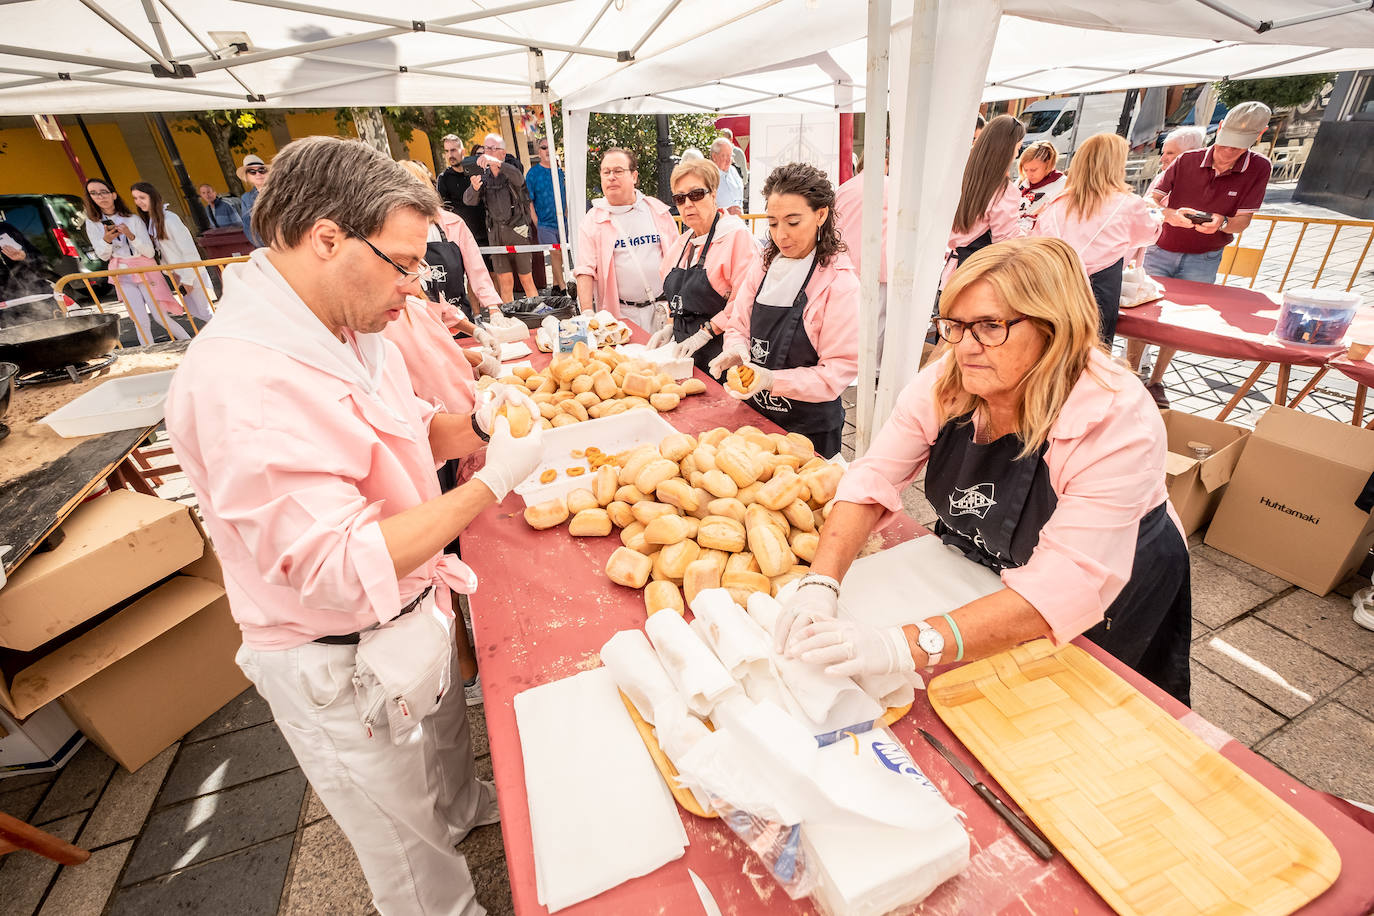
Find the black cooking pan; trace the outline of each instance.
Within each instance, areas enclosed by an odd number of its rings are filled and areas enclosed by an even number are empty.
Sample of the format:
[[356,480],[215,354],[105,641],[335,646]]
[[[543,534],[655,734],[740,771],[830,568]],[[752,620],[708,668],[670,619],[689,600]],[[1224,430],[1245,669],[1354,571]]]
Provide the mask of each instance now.
[[0,329],[61,317],[61,312],[50,295],[34,301],[13,304],[0,309]]
[[0,361],[15,363],[25,372],[59,368],[106,355],[116,347],[119,330],[119,317],[112,314],[95,314],[45,320],[0,330]]

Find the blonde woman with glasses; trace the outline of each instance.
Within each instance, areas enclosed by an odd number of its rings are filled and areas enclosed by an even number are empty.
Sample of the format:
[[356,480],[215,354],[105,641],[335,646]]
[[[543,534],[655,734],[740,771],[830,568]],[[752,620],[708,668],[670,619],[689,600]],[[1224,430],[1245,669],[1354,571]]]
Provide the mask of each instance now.
[[[1083,634],[1182,702],[1188,703],[1191,608],[1188,550],[1177,519],[1169,507],[1165,485],[1166,435],[1159,412],[1136,378],[1106,355],[1098,337],[1098,315],[1077,254],[1061,240],[1037,238],[1002,242],[973,255],[954,275],[941,298],[938,330],[951,348],[910,382],[871,448],[843,477],[810,570],[780,616],[774,634],[779,650],[845,676],[897,673],[980,658],[1042,636],[1061,644]],[[878,628],[836,617],[839,584],[869,535],[903,511],[902,493],[924,468],[924,493],[939,515],[934,533],[965,556],[999,573],[1004,588],[938,617],[903,627]]]
[[1083,263],[1099,312],[1101,338],[1110,349],[1119,313],[1123,269],[1126,261],[1158,239],[1163,225],[1157,208],[1132,192],[1125,181],[1125,166],[1128,149],[1127,140],[1117,135],[1101,133],[1086,139],[1075,155],[1064,192],[1041,211],[1031,234],[1062,239],[1075,249]]

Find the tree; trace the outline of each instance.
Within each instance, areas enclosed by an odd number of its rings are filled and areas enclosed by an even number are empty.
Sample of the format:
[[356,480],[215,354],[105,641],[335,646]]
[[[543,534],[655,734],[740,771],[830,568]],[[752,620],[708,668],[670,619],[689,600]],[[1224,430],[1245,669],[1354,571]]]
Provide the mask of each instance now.
[[[494,108],[487,106],[446,106],[430,107],[409,106],[382,108],[392,157],[398,160],[408,158],[407,144],[415,130],[422,131],[429,141],[436,170],[442,170],[445,164],[441,139],[448,134],[453,134],[463,139],[465,149],[474,131],[494,118]],[[353,118],[349,109],[340,109],[335,112],[336,123],[342,132],[351,128]]]
[[1247,80],[1236,80],[1224,79],[1217,83],[1218,99],[1229,108],[1246,101],[1259,101],[1276,112],[1304,104],[1322,91],[1326,84],[1334,79],[1334,74],[1322,73],[1294,76]]
[[[589,120],[587,161],[588,193],[594,197],[593,188],[597,181],[602,153],[610,147],[617,146],[634,151],[639,160],[639,187],[646,196],[659,196],[657,166],[657,134],[653,115],[615,114],[592,113]],[[712,114],[676,114],[669,117],[671,146],[678,156],[687,147],[695,147],[708,157],[710,144],[718,134],[715,124],[716,116]],[[555,114],[555,132],[561,134],[561,120]]]
[[274,111],[251,109],[222,109],[187,113],[192,123],[188,125],[183,121],[178,121],[175,128],[184,132],[197,133],[206,136],[210,143],[230,193],[235,196],[242,196],[244,188],[237,175],[232,152],[246,153],[250,150],[248,144],[254,131],[264,129],[282,120],[282,115]]

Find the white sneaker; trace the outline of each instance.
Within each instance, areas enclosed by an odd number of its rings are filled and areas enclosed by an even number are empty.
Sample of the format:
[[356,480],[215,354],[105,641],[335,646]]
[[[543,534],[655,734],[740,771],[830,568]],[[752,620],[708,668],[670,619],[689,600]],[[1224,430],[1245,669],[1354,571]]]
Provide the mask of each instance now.
[[1354,608],[1353,619],[1358,625],[1368,630],[1374,631],[1374,585],[1356,592],[1351,599]]
[[480,671],[474,678],[472,682],[464,685],[464,692],[467,706],[470,707],[483,705],[484,699],[481,684]]
[[500,822],[500,813],[496,790],[494,782],[483,780],[477,780],[482,796],[476,815],[472,823],[461,832],[455,828],[450,828],[450,840],[455,847],[459,845],[466,840],[472,831],[480,827],[496,824]]

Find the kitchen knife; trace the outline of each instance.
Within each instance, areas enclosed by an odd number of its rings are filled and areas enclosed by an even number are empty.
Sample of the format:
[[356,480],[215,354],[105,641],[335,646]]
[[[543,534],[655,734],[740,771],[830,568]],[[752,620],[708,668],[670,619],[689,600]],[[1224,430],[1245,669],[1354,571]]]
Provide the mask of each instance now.
[[1053,857],[1054,849],[1046,838],[1033,826],[1027,823],[1017,815],[987,786],[977,779],[971,768],[955,755],[938,739],[923,729],[917,729],[920,733],[953,767],[1015,832],[1021,840],[1041,858],[1047,860]]
[[722,916],[721,911],[705,883],[694,871],[689,868],[689,874],[707,916]]

